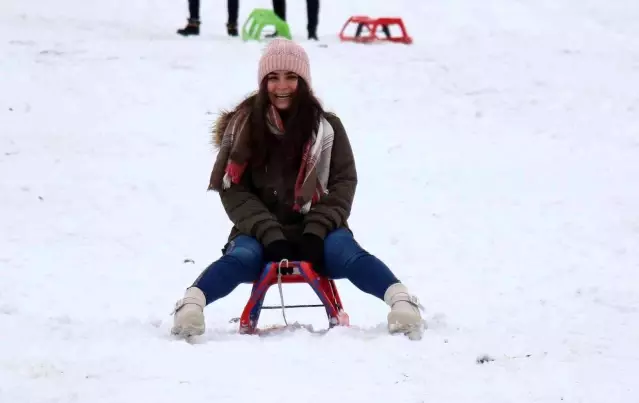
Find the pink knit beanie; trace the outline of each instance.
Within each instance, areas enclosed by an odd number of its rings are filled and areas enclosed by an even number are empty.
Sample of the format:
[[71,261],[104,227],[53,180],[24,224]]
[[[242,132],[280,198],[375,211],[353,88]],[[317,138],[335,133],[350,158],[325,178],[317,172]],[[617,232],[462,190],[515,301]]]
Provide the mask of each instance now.
[[266,47],[260,59],[258,73],[258,86],[266,76],[273,71],[280,70],[290,71],[295,73],[307,82],[309,87],[311,87],[311,78],[309,58],[303,47],[291,40],[279,37],[272,40]]

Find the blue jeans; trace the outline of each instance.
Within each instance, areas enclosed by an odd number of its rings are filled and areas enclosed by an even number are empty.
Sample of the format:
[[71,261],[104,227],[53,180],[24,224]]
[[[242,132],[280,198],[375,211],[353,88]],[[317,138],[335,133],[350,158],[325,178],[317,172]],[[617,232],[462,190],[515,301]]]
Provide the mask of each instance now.
[[[328,278],[335,279],[347,279],[362,291],[383,300],[385,292],[389,286],[399,281],[391,271],[383,262],[360,247],[349,230],[339,229],[328,234],[325,240],[325,271]],[[263,247],[256,239],[245,235],[239,235],[229,243],[224,255],[204,270],[193,285],[202,290],[208,304],[226,296],[242,283],[252,283],[258,280],[266,262],[263,261]]]

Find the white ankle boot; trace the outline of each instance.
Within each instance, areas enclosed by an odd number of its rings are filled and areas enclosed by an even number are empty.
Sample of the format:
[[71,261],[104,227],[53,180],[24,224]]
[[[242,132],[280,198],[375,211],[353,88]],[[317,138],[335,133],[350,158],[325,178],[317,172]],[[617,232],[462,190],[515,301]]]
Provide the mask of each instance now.
[[420,311],[421,306],[417,297],[410,295],[405,285],[401,283],[395,283],[389,287],[385,293],[384,298],[385,302],[392,308],[387,317],[389,332],[393,334],[398,333],[402,333],[406,334],[411,338],[420,338],[425,327],[425,323],[422,319]]
[[196,287],[191,287],[186,290],[184,298],[176,302],[175,308],[173,312],[174,316],[174,324],[171,333],[178,336],[187,337],[201,335],[205,332],[205,323],[203,311],[206,304],[206,300],[202,291]]

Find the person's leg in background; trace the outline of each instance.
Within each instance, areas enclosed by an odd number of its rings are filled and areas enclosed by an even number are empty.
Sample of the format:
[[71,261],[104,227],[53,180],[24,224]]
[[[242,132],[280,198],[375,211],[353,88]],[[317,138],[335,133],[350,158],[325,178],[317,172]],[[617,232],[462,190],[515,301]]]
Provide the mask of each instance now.
[[[274,0],[272,1],[273,9],[274,13],[281,19],[286,22],[286,1],[284,0]],[[273,38],[278,36],[277,30],[271,34],[268,34],[264,36],[267,38]]]
[[319,0],[306,0],[307,8],[307,22],[308,40],[318,40],[317,34],[317,30],[319,19]]
[[273,6],[273,10],[278,17],[285,21],[286,21],[286,1],[284,0],[273,0],[272,2]]
[[[318,40],[317,34],[317,30],[319,19],[319,0],[306,0],[307,10],[307,27],[308,39]],[[274,13],[283,20],[286,21],[286,0],[274,0],[272,1]],[[276,31],[273,35],[267,35],[267,37],[273,37],[278,35]]]
[[238,22],[239,4],[239,0],[228,0],[227,3],[228,16],[227,27],[227,32],[229,36],[238,36]]
[[200,31],[200,0],[188,0],[189,18],[186,26],[183,28],[177,30],[177,33],[184,36],[195,35],[199,35]]

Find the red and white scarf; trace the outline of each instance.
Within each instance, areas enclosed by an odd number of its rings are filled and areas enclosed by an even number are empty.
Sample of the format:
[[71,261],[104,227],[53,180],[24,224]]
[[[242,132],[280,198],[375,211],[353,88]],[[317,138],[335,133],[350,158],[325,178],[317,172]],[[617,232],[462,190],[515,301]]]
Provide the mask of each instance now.
[[[298,172],[295,187],[294,210],[306,214],[314,204],[318,202],[323,195],[328,194],[328,183],[332,149],[335,131],[323,115],[320,119],[318,131],[313,133],[310,140],[304,145],[300,168]],[[239,183],[250,159],[250,150],[248,146],[249,115],[248,111],[238,111],[231,119],[222,135],[219,152],[216,160],[209,185],[209,189],[219,191],[230,188],[234,184]],[[275,107],[271,105],[267,112],[267,122],[274,132],[283,132],[283,125]]]

